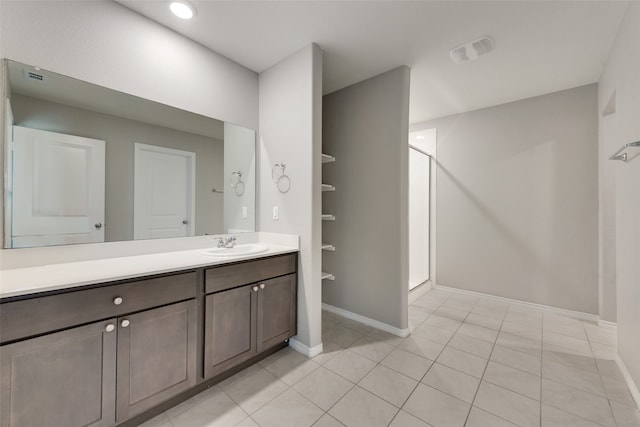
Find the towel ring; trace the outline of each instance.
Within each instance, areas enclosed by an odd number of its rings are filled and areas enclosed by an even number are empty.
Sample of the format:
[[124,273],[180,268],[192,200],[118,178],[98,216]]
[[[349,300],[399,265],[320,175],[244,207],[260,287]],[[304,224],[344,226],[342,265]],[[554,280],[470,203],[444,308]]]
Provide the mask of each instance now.
[[281,177],[285,175],[285,172],[286,166],[284,162],[280,163],[276,163],[272,168],[272,180],[277,183],[277,182]]
[[241,181],[239,181],[234,188],[234,191],[237,196],[242,196],[244,193],[245,186],[243,182]]
[[291,186],[291,181],[289,177],[285,172],[286,168],[286,164],[283,162],[277,163],[272,167],[272,179],[276,184],[277,188],[280,193],[287,193]]
[[278,179],[276,183],[277,185],[278,191],[281,193],[287,193],[289,190],[291,186],[291,181],[289,177],[288,176],[283,174]]
[[[242,171],[240,170],[238,171],[236,171],[232,172],[230,180],[230,186],[233,188],[235,188],[238,184],[242,182]],[[234,176],[236,177],[234,183]]]

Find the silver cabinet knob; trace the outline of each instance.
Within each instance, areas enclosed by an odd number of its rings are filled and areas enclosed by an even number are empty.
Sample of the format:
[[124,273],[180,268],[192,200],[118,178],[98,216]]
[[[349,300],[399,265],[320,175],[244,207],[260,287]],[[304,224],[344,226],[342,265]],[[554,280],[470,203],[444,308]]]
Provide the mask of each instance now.
[[102,223],[99,222],[94,225],[96,229],[101,229],[102,227]]
[[113,301],[114,305],[121,305],[123,301],[123,298],[119,297],[115,297]]
[[115,327],[113,324],[110,323],[106,325],[105,330],[106,332],[110,332],[114,331]]
[[252,290],[255,292],[259,291],[258,290],[258,286],[253,286]]
[[264,289],[265,288],[265,284],[263,283],[259,285],[260,289]]
[[124,319],[123,321],[122,319],[121,326],[124,328],[128,327],[130,325],[130,321],[126,319]]

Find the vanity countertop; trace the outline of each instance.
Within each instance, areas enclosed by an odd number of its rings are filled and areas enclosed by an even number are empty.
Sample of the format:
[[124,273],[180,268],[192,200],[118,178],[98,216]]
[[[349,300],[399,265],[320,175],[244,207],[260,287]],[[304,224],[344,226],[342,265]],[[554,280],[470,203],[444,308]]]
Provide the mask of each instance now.
[[76,287],[110,281],[133,278],[194,268],[212,266],[245,260],[255,259],[288,253],[298,252],[297,245],[267,243],[261,239],[261,243],[268,247],[267,251],[261,253],[241,256],[231,256],[222,258],[205,255],[206,249],[195,249],[121,257],[35,266],[31,267],[0,270],[0,298],[7,298],[49,291]]

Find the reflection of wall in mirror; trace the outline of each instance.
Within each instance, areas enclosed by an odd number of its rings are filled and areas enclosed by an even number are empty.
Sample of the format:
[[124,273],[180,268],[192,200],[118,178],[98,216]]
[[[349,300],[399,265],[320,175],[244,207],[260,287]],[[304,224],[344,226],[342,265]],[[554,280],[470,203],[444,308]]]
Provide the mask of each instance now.
[[[255,178],[254,174],[255,168],[255,131],[225,122],[224,127],[224,138],[225,142],[224,161],[226,168],[224,179],[225,190],[224,203],[224,232],[231,233],[251,231],[255,231]],[[237,175],[232,178],[231,174],[235,171],[242,171],[242,186],[238,188],[230,186],[237,183]]]
[[197,160],[196,169],[196,235],[209,234],[218,234],[223,232],[223,195],[212,192],[212,188],[223,189],[224,147],[223,141],[207,137],[72,107],[13,93],[12,104],[16,125],[105,140],[106,144],[105,233],[105,241],[118,241],[133,239],[133,146],[135,142],[195,152]]

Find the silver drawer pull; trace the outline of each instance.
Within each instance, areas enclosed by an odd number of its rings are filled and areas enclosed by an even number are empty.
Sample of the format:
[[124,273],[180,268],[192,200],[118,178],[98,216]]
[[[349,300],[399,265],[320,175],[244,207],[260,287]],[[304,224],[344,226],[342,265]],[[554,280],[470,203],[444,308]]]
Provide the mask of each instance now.
[[121,305],[123,301],[123,298],[119,297],[115,297],[113,301],[114,305]]
[[106,325],[105,330],[107,332],[111,332],[115,330],[115,326],[112,324],[110,323]]
[[255,292],[259,291],[258,290],[258,286],[253,286],[252,290]]
[[99,222],[95,224],[94,227],[99,230],[100,229],[102,228],[102,223],[99,223]]
[[124,319],[123,321],[122,319],[121,326],[124,328],[128,327],[130,325],[130,321],[126,319]]
[[259,285],[260,289],[264,289],[265,288],[265,284],[263,283]]

